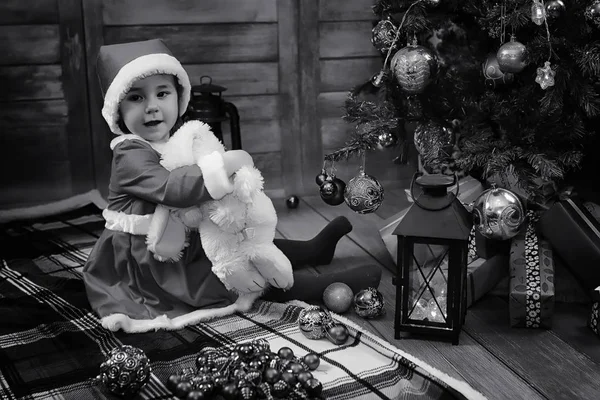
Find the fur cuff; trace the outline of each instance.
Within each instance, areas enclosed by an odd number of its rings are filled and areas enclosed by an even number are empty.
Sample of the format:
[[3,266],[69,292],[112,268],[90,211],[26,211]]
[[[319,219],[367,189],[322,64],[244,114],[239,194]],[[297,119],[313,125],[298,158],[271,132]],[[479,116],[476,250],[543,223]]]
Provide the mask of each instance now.
[[220,199],[233,191],[233,184],[227,175],[224,164],[223,156],[217,151],[215,151],[203,157],[198,161],[198,165],[202,171],[202,173],[204,180],[204,185],[213,199]]

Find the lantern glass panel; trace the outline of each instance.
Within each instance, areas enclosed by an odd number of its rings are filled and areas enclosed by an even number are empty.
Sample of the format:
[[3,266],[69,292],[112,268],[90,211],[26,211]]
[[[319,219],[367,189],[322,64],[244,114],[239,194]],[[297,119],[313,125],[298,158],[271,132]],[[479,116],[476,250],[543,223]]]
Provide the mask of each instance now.
[[442,323],[447,323],[448,281],[448,267],[449,245],[442,245],[415,243],[413,249],[413,256],[408,267],[409,288],[408,303],[409,308],[408,318],[415,321],[424,321]]

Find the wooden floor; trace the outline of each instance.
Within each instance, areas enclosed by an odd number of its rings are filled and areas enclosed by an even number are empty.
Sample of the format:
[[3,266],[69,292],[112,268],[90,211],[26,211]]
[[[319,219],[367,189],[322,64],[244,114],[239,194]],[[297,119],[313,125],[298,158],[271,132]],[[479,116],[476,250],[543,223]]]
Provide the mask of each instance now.
[[279,218],[278,236],[292,239],[309,239],[329,221],[340,215],[348,216],[354,227],[353,232],[341,240],[337,248],[334,262],[348,264],[361,263],[378,265],[383,272],[380,288],[386,302],[386,315],[374,320],[362,319],[349,310],[345,316],[402,350],[418,358],[453,377],[463,380],[490,399],[506,400],[529,399],[600,399],[600,337],[595,336],[585,324],[590,307],[582,304],[557,303],[552,330],[532,330],[509,327],[508,304],[506,296],[488,295],[470,308],[457,347],[447,342],[413,339],[394,340],[395,287],[391,282],[395,266],[378,233],[377,224],[408,205],[402,189],[386,190],[384,203],[375,214],[360,215],[353,212],[344,204],[334,207],[325,204],[318,196],[302,198],[300,207],[288,210],[283,199],[274,199]]

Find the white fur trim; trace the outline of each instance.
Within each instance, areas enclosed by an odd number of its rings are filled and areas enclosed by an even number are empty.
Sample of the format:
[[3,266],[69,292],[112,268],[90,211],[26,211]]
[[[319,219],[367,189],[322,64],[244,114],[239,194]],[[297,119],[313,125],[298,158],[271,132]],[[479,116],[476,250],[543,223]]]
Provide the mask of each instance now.
[[118,111],[120,103],[127,93],[135,81],[152,75],[161,74],[168,74],[176,76],[179,83],[183,89],[179,97],[179,115],[181,116],[186,110],[190,99],[191,91],[191,84],[187,73],[180,63],[175,57],[162,53],[157,54],[150,54],[141,56],[129,62],[121,68],[111,83],[105,94],[104,103],[102,114],[112,132],[118,135],[124,134],[118,126],[117,122],[119,117]]
[[148,234],[151,220],[153,215],[152,214],[142,215],[127,214],[119,211],[119,212],[107,209],[102,212],[102,217],[106,220],[105,227],[111,230],[128,233],[136,235],[144,235]]
[[220,199],[234,190],[233,184],[227,175],[224,164],[223,156],[217,151],[215,151],[203,157],[198,161],[198,165],[201,169],[204,180],[204,185],[213,199]]

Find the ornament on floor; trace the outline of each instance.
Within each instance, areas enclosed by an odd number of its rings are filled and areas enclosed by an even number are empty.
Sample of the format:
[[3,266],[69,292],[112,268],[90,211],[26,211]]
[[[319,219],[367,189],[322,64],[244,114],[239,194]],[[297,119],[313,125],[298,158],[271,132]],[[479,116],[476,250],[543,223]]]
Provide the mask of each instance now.
[[545,2],[545,7],[546,15],[549,20],[557,19],[564,15],[566,9],[565,4],[563,0],[550,0]]
[[390,68],[401,88],[408,94],[415,94],[422,93],[437,73],[438,67],[438,63],[437,58],[433,52],[426,47],[418,45],[415,37],[412,43],[397,51],[393,57],[390,64]]
[[393,147],[398,143],[398,139],[394,133],[390,131],[385,131],[378,135],[378,148],[382,149],[385,148],[389,148]]
[[298,321],[299,329],[305,337],[315,340],[323,338],[325,335],[325,326],[332,321],[330,313],[318,306],[309,306],[300,311]]
[[542,25],[543,24],[546,17],[546,10],[544,6],[544,4],[542,4],[541,0],[533,0],[533,2],[531,6],[531,18],[534,23],[538,25]]
[[323,302],[328,309],[336,313],[344,313],[351,307],[354,294],[351,288],[347,284],[340,282],[334,282],[326,287],[323,293]]
[[528,53],[525,45],[517,41],[515,35],[511,35],[510,41],[502,45],[499,49],[496,56],[501,71],[505,73],[517,73],[523,70],[528,65]]
[[537,67],[537,74],[535,82],[538,83],[543,90],[547,89],[549,87],[554,86],[555,82],[554,78],[555,76],[555,71],[551,67],[549,60],[544,63],[544,67]]
[[489,239],[502,240],[506,240],[516,236],[525,220],[526,215],[524,206],[519,198],[515,193],[503,188],[492,188],[485,191],[474,201],[472,214],[474,227],[481,235]]
[[369,287],[356,293],[353,300],[356,314],[364,318],[374,318],[384,314],[384,301],[383,294],[373,287]]
[[587,6],[584,12],[584,15],[586,19],[594,24],[596,28],[600,28],[600,0],[593,0],[592,3]]
[[326,327],[326,337],[330,342],[339,346],[344,344],[348,341],[349,333],[348,328],[343,324],[338,322],[330,322]]
[[151,371],[148,358],[141,349],[128,345],[122,345],[112,349],[105,360],[100,366],[100,374],[93,380],[96,384],[101,383],[112,393],[118,396],[129,398],[137,394],[144,385],[149,379]]
[[509,84],[514,81],[514,74],[510,73],[505,73],[501,70],[495,53],[490,53],[487,58],[483,65],[483,73],[485,80],[486,87],[493,89],[502,85]]
[[390,80],[391,76],[391,71],[387,69],[382,69],[376,74],[371,78],[371,82],[375,87],[379,88],[385,85]]
[[290,195],[286,200],[286,206],[290,209],[294,209],[298,207],[299,205],[299,197],[295,195]]
[[395,39],[397,31],[397,29],[393,23],[390,18],[386,18],[379,21],[372,29],[371,43],[376,49],[382,53],[387,53],[391,48],[391,52],[397,50],[397,43]]

